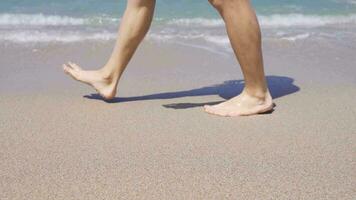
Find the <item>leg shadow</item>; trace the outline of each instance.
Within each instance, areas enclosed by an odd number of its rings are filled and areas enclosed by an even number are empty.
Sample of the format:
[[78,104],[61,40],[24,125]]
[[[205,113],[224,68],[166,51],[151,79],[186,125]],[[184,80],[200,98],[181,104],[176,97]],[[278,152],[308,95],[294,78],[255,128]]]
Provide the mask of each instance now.
[[[223,82],[224,83],[190,90],[173,92],[167,92],[141,96],[129,97],[118,97],[113,99],[105,102],[111,103],[115,103],[137,101],[149,100],[170,99],[186,97],[203,96],[214,95],[218,95],[226,100],[231,98],[239,94],[243,90],[244,84],[244,80],[231,80]],[[266,76],[267,80],[271,94],[274,99],[288,95],[299,91],[300,89],[298,86],[294,85],[294,79],[288,77],[278,76]],[[205,105],[210,105],[217,104],[223,101],[214,101],[216,102],[192,103],[183,103],[167,104],[162,106],[173,109],[185,109],[197,107],[201,107]],[[90,94],[83,97],[90,99],[103,100],[98,94]]]

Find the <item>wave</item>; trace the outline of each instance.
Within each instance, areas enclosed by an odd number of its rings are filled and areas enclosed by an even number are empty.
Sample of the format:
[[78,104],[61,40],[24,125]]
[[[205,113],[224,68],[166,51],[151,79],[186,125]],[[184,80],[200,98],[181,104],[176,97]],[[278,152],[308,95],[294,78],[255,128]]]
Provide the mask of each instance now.
[[[67,26],[90,25],[116,25],[119,20],[118,18],[105,16],[95,16],[84,18],[78,18],[66,16],[37,14],[0,14],[0,26],[7,26],[26,25],[31,26]],[[260,23],[263,27],[315,27],[331,25],[346,24],[356,24],[356,14],[344,15],[315,15],[293,14],[274,14],[272,15],[262,15],[258,16]],[[206,28],[221,27],[225,25],[222,19],[194,18],[160,19],[156,18],[155,21],[165,25],[189,27],[193,26],[196,27],[208,27]]]
[[87,20],[82,18],[76,18],[65,16],[52,15],[34,14],[0,14],[0,25],[30,25],[35,26],[33,25],[40,26],[55,26],[62,25],[60,26],[69,25],[83,25],[87,23]]
[[[106,16],[93,16],[85,18],[77,18],[66,16],[35,14],[0,14],[0,41],[23,43],[44,42],[77,42],[86,40],[105,41],[116,38],[116,28],[112,29],[114,23],[116,26],[119,19]],[[215,46],[229,48],[230,43],[223,29],[224,24],[221,19],[193,18],[169,19],[156,18],[156,23],[148,35],[148,39],[159,41],[171,41],[176,42],[183,41],[213,44]],[[290,41],[297,41],[316,37],[323,30],[310,30],[305,28],[311,27],[330,26],[343,24],[356,25],[356,15],[340,15],[330,16],[291,14],[279,15],[259,16],[260,22],[263,28],[268,28],[264,32],[268,37]],[[332,35],[336,37],[343,35],[344,31]],[[109,25],[110,27],[95,26],[98,25]],[[288,27],[284,29],[277,29],[280,27]],[[356,26],[351,27],[356,29]],[[356,38],[356,35],[351,36]],[[293,28],[287,29],[289,27]]]
[[277,15],[264,16],[260,16],[259,19],[262,26],[271,27],[317,27],[330,25],[349,24],[356,24],[356,14],[344,15],[324,15],[326,16],[318,15],[311,15],[295,14],[291,14],[283,15],[275,14]]
[[91,25],[95,25],[116,24],[120,20],[117,18],[102,16],[96,16],[85,18],[80,18],[65,16],[55,15],[33,14],[0,14],[0,26],[14,26],[18,25],[39,26],[68,26]]
[[[326,16],[318,15],[314,15],[292,14],[276,14],[272,15],[262,15],[258,16],[260,23],[262,27],[317,27],[329,25],[348,24],[356,24],[356,14],[344,15],[324,15]],[[217,27],[224,26],[223,20],[219,19],[192,18],[188,18],[184,19],[172,19],[167,23],[171,25],[184,26],[194,26],[213,27]]]
[[209,43],[212,43],[218,46],[224,47],[228,47],[230,45],[230,41],[227,35],[220,35],[200,34],[165,34],[153,33],[149,33],[148,35],[148,39],[152,39],[156,41],[161,41],[165,42],[168,41],[172,41],[187,40],[185,41],[194,40],[198,40],[205,41]]
[[283,40],[291,41],[294,42],[298,40],[303,40],[308,38],[312,35],[309,33],[302,33],[304,34],[299,34],[292,36],[287,36],[280,38]]
[[188,26],[201,26],[210,27],[223,26],[224,24],[223,20],[221,19],[216,19],[198,18],[181,18],[177,19],[173,19],[168,21],[167,24],[169,25]]
[[104,31],[99,33],[94,33],[72,32],[52,32],[30,31],[22,31],[20,32],[14,32],[0,33],[0,41],[5,41],[18,43],[22,43],[55,42],[65,43],[85,41],[89,40],[100,41],[107,41],[115,38],[116,34]]
[[[27,43],[67,43],[87,41],[104,41],[115,40],[117,35],[115,32],[102,31],[100,32],[87,33],[82,31],[47,31],[45,32],[37,30],[27,30],[23,31],[14,31],[0,32],[0,42]],[[230,43],[228,37],[225,35],[222,36],[205,34],[166,34],[154,33],[150,32],[147,36],[147,40],[152,40],[158,42],[177,42],[197,40],[204,41],[216,45],[220,47],[228,47]]]

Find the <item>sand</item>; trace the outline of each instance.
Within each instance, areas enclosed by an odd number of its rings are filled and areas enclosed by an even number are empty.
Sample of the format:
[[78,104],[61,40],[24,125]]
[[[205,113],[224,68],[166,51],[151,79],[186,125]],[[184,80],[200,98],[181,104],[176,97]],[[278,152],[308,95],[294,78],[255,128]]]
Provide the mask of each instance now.
[[[265,44],[265,57],[267,77],[277,108],[270,114],[247,117],[223,118],[205,114],[202,110],[202,105],[220,102],[240,92],[243,84],[241,75],[232,55],[219,55],[199,49],[176,45],[150,43],[146,41],[129,67],[120,83],[119,96],[110,103],[102,101],[89,87],[76,83],[62,74],[60,65],[65,59],[79,62],[87,68],[94,68],[103,64],[111,49],[113,43],[105,43],[34,45],[2,45],[0,52],[0,199],[202,199],[354,199],[356,195],[355,141],[356,125],[355,96],[356,92],[355,61],[350,49],[331,44],[321,44],[276,43],[272,41]],[[335,47],[328,50],[328,45]]]

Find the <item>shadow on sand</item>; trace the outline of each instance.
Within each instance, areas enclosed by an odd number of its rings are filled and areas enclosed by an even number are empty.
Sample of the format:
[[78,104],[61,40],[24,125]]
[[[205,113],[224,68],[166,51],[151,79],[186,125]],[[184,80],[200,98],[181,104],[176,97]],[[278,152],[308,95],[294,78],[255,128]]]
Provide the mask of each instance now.
[[[225,99],[229,99],[237,95],[242,91],[244,84],[244,80],[230,80],[224,82],[221,84],[214,85],[195,89],[182,91],[160,93],[141,96],[127,97],[118,97],[105,102],[110,103],[117,103],[135,101],[152,100],[167,99],[171,99],[185,97],[203,96],[212,95],[218,95]],[[271,94],[274,99],[288,95],[299,91],[300,89],[298,86],[294,85],[294,79],[288,77],[278,76],[266,76],[267,80]],[[178,109],[184,109],[216,104],[223,101],[213,101],[215,102],[191,103],[179,103],[162,105],[167,108]],[[103,100],[100,95],[96,94],[93,94],[84,96],[85,98],[99,100]]]

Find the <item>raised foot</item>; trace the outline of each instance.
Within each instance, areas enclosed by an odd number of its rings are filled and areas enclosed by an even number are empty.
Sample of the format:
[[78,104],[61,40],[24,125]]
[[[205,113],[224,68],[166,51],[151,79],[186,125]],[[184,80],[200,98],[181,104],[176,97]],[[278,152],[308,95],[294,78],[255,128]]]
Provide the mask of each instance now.
[[111,78],[105,78],[100,71],[87,71],[82,69],[82,68],[75,64],[71,62],[68,63],[63,65],[63,69],[65,73],[69,75],[74,79],[81,82],[89,85],[93,87],[104,99],[109,100],[114,98],[116,94],[116,87],[117,83]]
[[242,116],[254,115],[258,114],[265,113],[272,110],[275,104],[273,103],[272,98],[269,92],[267,92],[263,98],[258,98],[248,94],[244,92],[239,95],[229,100],[219,104],[211,106],[207,105],[204,106],[205,111],[210,114],[227,117]]

